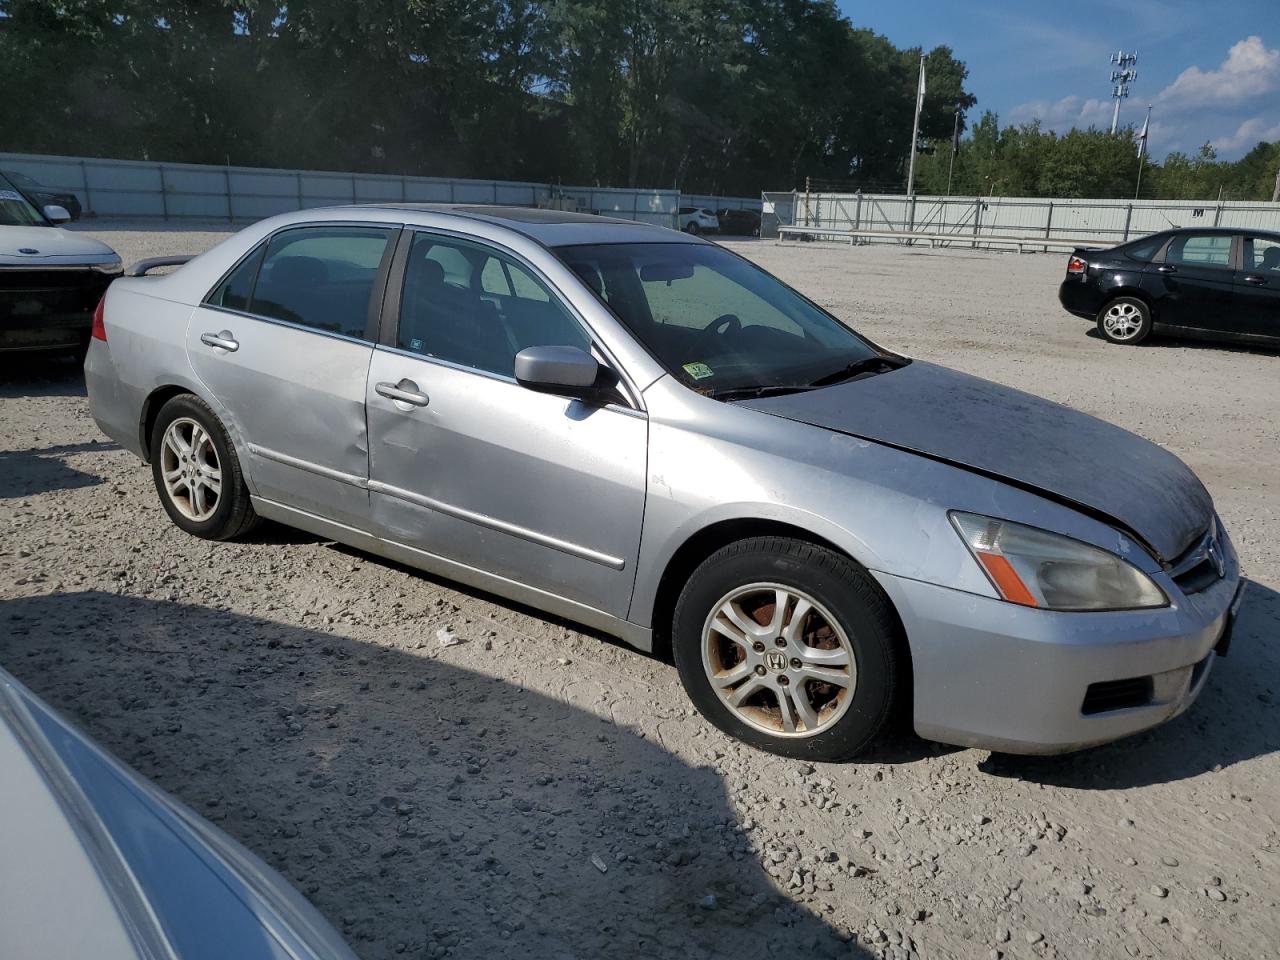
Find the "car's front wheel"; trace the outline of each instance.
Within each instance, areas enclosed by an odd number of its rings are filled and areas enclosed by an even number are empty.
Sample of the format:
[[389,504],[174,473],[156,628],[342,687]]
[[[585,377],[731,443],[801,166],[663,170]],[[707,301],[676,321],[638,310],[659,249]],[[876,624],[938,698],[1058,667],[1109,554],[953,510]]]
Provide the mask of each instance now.
[[1137,344],[1150,334],[1152,321],[1149,307],[1141,300],[1134,297],[1121,297],[1108,302],[1097,315],[1097,327],[1100,334],[1110,342],[1121,344]]
[[257,524],[259,518],[253,509],[237,457],[224,427],[206,403],[194,395],[182,394],[169,399],[159,411],[152,431],[150,452],[154,481],[163,506],[175,525],[190,534],[210,540],[227,540],[244,534]]
[[899,681],[899,627],[887,598],[868,573],[844,555],[817,545],[781,537],[760,537],[736,542],[719,550],[696,569],[683,590],[673,618],[673,654],[682,681],[696,707],[718,728],[756,747],[786,756],[830,761],[849,758],[865,748],[881,730],[892,711]]

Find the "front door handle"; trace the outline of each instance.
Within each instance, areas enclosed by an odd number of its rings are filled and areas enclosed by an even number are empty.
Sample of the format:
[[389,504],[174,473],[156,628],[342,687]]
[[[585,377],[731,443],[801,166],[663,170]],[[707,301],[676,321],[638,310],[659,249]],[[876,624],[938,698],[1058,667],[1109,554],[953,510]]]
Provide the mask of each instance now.
[[208,346],[223,349],[229,352],[234,352],[238,350],[239,346],[238,341],[234,339],[234,335],[229,330],[223,330],[216,334],[207,332],[202,334],[200,338],[202,343]]
[[412,380],[405,378],[396,383],[384,382],[378,382],[375,386],[376,393],[391,400],[419,407],[426,407],[429,403],[429,396],[420,390],[417,384]]
[[1175,266],[1166,264],[1157,267],[1158,272],[1166,274],[1177,272]]
[[1268,282],[1266,277],[1256,275],[1249,275],[1244,277],[1244,282],[1256,285],[1264,285]]

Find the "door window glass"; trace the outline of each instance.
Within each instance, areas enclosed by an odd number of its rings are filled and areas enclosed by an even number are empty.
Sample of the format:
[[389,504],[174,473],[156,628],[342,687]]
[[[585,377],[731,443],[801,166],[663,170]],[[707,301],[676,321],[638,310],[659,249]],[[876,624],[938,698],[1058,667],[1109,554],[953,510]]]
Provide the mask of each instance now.
[[254,284],[266,245],[262,243],[251,255],[247,257],[216,287],[207,300],[210,305],[239,310],[247,310],[253,289]]
[[1280,241],[1263,238],[1253,238],[1250,242],[1251,254],[1249,262],[1249,269],[1256,272],[1265,272],[1280,273]]
[[1170,243],[1165,255],[1165,263],[1204,266],[1229,267],[1232,239],[1230,235],[1217,234],[1213,235],[1189,235],[1175,237]]
[[268,245],[249,308],[251,312],[319,330],[365,339],[370,299],[379,268],[393,231],[387,228],[334,226],[288,230],[276,235]]
[[[513,376],[515,354],[529,346],[572,345],[588,351],[591,342],[578,322],[539,279],[513,259],[477,244],[422,233],[415,237],[409,255],[401,302],[397,344],[402,349],[506,377]],[[468,282],[461,284],[451,281],[450,273],[455,277],[466,275]]]

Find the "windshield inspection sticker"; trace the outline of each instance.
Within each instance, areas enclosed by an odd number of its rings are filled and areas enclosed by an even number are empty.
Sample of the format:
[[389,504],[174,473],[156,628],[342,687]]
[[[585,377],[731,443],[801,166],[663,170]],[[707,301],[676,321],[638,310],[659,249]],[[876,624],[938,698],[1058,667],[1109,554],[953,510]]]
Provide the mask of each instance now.
[[704,363],[700,362],[683,363],[683,370],[696,380],[701,380],[714,376],[712,369]]

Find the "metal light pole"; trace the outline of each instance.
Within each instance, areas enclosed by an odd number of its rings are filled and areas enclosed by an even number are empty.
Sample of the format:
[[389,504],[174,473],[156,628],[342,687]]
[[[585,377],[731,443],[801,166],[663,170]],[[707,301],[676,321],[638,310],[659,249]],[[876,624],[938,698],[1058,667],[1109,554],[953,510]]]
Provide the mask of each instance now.
[[1121,103],[1129,94],[1129,84],[1137,79],[1138,73],[1134,68],[1138,59],[1138,52],[1128,53],[1121,51],[1111,56],[1111,61],[1116,67],[1111,74],[1111,80],[1113,84],[1112,96],[1115,103],[1110,131],[1113,136],[1117,132],[1119,113]]
[[952,180],[956,156],[958,152],[960,132],[959,128],[960,116],[960,111],[958,107],[955,112],[951,156],[950,160],[946,193],[947,197],[951,195]]
[[920,118],[925,92],[925,56],[921,54],[916,103],[913,121],[913,130],[911,140],[911,147],[907,188],[907,196],[914,196],[914,180]]

